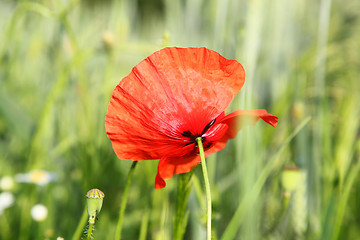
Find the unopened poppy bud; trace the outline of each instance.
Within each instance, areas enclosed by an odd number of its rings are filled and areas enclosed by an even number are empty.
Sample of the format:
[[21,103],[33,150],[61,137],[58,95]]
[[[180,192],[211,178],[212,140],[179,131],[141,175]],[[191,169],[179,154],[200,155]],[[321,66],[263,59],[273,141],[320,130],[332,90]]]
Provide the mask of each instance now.
[[163,47],[168,47],[170,44],[170,33],[167,31],[165,31],[163,35]]
[[86,195],[87,199],[87,209],[89,217],[89,223],[94,225],[96,217],[99,213],[101,210],[103,202],[103,198],[105,197],[105,194],[101,191],[98,189],[92,189],[88,191]]
[[115,41],[115,38],[112,32],[111,31],[108,31],[104,32],[102,36],[104,45],[106,49],[107,50],[109,50],[113,49]]
[[303,118],[305,114],[305,107],[303,103],[304,102],[297,101],[293,106],[292,111],[292,115],[294,118],[294,119],[298,121],[299,120],[303,119]]
[[282,174],[281,179],[282,186],[286,192],[286,196],[291,195],[288,193],[290,193],[296,189],[298,185],[302,175],[299,168],[295,167],[284,167],[283,170]]

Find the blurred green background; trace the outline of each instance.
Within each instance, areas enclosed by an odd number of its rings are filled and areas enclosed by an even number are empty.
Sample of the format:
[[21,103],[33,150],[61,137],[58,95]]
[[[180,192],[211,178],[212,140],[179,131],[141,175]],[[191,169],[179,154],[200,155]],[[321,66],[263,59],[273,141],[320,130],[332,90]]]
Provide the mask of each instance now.
[[[104,204],[95,227],[95,239],[113,239],[124,185],[131,162],[117,159],[105,134],[104,121],[107,105],[114,87],[141,60],[164,46],[195,47],[205,46],[243,64],[247,74],[245,85],[229,110],[266,108],[269,112],[279,117],[279,125],[274,129],[260,121],[256,126],[243,129],[235,140],[230,141],[224,150],[207,159],[212,190],[214,239],[360,239],[360,116],[360,0],[291,0],[151,0],[84,1],[74,0],[56,0],[20,1],[0,0],[0,194],[13,197],[6,208],[0,200],[0,239],[55,239],[60,236],[71,240],[86,205],[85,193],[92,188],[100,188],[105,194]],[[172,228],[176,195],[177,176],[167,182],[167,188],[160,190],[153,189],[158,161],[142,161],[136,167],[129,195],[123,229],[123,239],[172,239]],[[192,182],[193,186],[188,205],[190,213],[185,239],[205,239],[205,207],[201,169],[197,168]],[[48,210],[47,218],[40,222],[32,218],[30,211],[35,204],[43,204]],[[38,174],[32,170],[45,170]]]

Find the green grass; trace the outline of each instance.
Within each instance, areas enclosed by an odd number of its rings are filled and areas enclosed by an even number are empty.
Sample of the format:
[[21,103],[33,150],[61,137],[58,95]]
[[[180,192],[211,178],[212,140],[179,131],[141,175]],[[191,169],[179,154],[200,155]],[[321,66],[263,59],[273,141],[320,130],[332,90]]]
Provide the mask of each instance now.
[[[213,239],[357,239],[360,234],[360,195],[360,93],[360,2],[355,0],[288,1],[284,0],[266,1],[164,0],[70,1],[20,1],[0,0],[0,177],[11,176],[37,169],[56,173],[57,180],[44,186],[18,182],[11,190],[16,202],[0,215],[0,239],[54,239],[59,236],[69,239],[73,236],[86,204],[86,191],[97,187],[105,193],[104,205],[95,226],[95,239],[114,239],[121,199],[131,162],[117,159],[105,134],[104,121],[107,105],[114,87],[141,60],[164,46],[205,46],[242,63],[246,71],[245,85],[229,110],[265,108],[279,118],[279,126],[274,129],[260,122],[254,127],[243,129],[235,140],[230,141],[225,149],[207,160],[213,200]],[[138,163],[131,185],[122,233],[123,239],[172,239],[173,220],[175,216],[177,177],[172,178],[164,190],[154,190],[157,161],[146,161]],[[188,204],[189,216],[185,239],[204,239],[206,234],[204,185],[199,167],[195,172]],[[302,174],[298,186],[289,200],[285,197],[281,178],[284,166],[297,166]],[[32,220],[29,209],[38,202],[44,204],[49,212],[46,220],[39,223]]]

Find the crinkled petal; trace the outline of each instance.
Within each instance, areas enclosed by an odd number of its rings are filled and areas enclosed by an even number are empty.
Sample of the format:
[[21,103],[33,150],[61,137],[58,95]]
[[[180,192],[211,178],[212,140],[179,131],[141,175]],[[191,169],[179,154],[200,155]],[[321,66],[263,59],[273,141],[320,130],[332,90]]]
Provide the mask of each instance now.
[[261,119],[274,127],[276,127],[279,118],[270,114],[264,109],[259,109],[257,110],[239,110],[225,116],[224,112],[216,119],[216,123],[211,127],[206,135],[206,141],[210,141],[214,143],[209,149],[205,151],[206,156],[219,151],[223,149],[226,145],[228,140],[236,137],[237,133],[240,131],[243,126],[248,124],[255,125],[258,120]]
[[111,140],[115,152],[120,159],[142,160],[149,159],[158,159],[164,156],[170,156],[178,154],[180,150],[182,155],[188,154],[191,149],[182,149],[185,140],[181,134],[185,131],[191,131],[195,134],[200,133],[209,122],[225,110],[244,83],[244,71],[242,65],[233,60],[227,60],[217,53],[205,48],[165,48],[153,54],[134,67],[130,74],[121,81],[115,89],[109,104],[105,122],[107,134]]
[[234,138],[242,127],[249,124],[254,125],[255,125],[258,120],[261,119],[267,123],[274,127],[276,127],[278,122],[278,117],[268,113],[265,109],[259,109],[257,110],[239,110],[232,113],[224,117],[221,121],[221,123],[228,125],[228,129],[226,133],[225,137],[230,138]]
[[261,119],[272,126],[276,128],[278,121],[278,117],[268,113],[265,109],[260,109],[256,110],[239,110],[225,116],[219,119],[218,124],[213,126],[210,130],[208,134],[209,141],[214,141],[225,142],[229,139],[234,138],[242,127],[246,125],[255,125],[258,120]]

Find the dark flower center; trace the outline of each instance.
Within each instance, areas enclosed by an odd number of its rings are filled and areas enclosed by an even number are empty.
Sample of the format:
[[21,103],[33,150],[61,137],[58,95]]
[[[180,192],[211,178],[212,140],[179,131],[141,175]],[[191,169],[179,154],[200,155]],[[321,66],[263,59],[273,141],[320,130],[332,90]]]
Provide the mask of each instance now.
[[205,134],[207,130],[209,130],[211,126],[215,123],[216,119],[213,119],[212,121],[205,126],[201,133],[202,134],[196,133],[195,134],[188,130],[181,133],[181,135],[190,139],[190,142],[186,143],[184,146],[184,147],[194,143],[197,148],[196,139],[199,137],[201,137],[203,144],[204,149],[207,149],[212,146],[214,142],[212,141],[207,141],[205,136],[203,135]]

